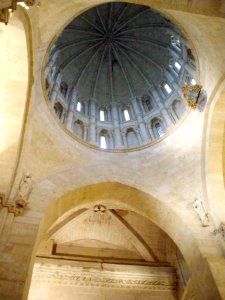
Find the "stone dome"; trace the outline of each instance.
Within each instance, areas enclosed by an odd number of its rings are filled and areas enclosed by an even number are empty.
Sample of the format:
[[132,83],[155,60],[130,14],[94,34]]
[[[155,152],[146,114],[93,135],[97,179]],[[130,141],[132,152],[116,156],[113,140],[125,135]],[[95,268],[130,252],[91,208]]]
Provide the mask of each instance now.
[[193,55],[188,43],[178,28],[169,20],[157,11],[145,6],[126,3],[114,2],[101,5],[90,9],[74,19],[63,31],[51,48],[49,58],[45,69],[46,85],[49,97],[56,113],[67,128],[79,137],[92,144],[106,148],[132,148],[148,143],[154,139],[160,137],[179,120],[187,109],[182,92],[182,86],[195,81],[195,64]]

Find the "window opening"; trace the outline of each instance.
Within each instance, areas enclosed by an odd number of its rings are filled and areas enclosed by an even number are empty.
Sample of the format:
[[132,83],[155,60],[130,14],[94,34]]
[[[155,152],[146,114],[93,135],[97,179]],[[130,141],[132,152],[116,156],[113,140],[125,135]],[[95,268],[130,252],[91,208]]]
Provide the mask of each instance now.
[[129,121],[130,120],[130,116],[128,110],[124,110],[124,117],[126,121]]
[[80,113],[81,109],[81,104],[78,100],[76,108],[78,112],[79,111]]
[[100,121],[105,121],[105,112],[102,110],[100,110]]
[[173,91],[172,90],[168,84],[165,84],[164,87],[168,94],[169,94]]
[[196,85],[196,81],[193,77],[191,80],[191,85]]
[[175,68],[179,71],[181,69],[181,65],[177,62],[174,63]]
[[100,146],[102,149],[106,149],[107,148],[106,141],[106,137],[102,135],[101,137],[100,135]]
[[160,137],[164,135],[164,131],[160,123],[158,121],[155,125],[156,130],[159,136]]

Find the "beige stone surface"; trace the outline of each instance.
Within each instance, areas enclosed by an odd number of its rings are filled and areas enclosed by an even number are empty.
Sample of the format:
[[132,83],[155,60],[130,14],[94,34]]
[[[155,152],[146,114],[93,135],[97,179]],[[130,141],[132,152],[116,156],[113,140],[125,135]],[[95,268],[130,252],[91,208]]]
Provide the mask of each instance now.
[[26,38],[22,22],[17,17],[12,17],[9,25],[7,26],[0,24],[0,64],[1,68],[0,85],[0,147],[0,191],[4,193],[8,192],[11,178],[12,178],[19,150],[19,146],[24,117],[24,113],[26,101],[26,97],[28,81],[28,62]]
[[[27,293],[32,270],[32,262],[28,273],[29,261],[33,262],[37,247],[36,242],[68,215],[80,208],[86,208],[99,203],[116,204],[119,209],[128,208],[148,218],[169,235],[179,248],[188,266],[192,280],[189,288],[192,296],[199,300],[214,300],[225,299],[224,278],[224,249],[221,235],[214,236],[213,232],[224,219],[224,94],[220,95],[224,91],[225,50],[225,22],[223,17],[224,5],[222,1],[143,1],[142,4],[149,4],[161,9],[179,25],[194,47],[199,69],[199,81],[207,91],[209,100],[205,112],[191,111],[175,130],[147,148],[135,152],[111,153],[89,148],[70,136],[57,120],[45,99],[41,80],[43,61],[51,42],[71,19],[86,9],[103,1],[70,1],[42,0],[40,8],[34,7],[29,11],[27,20],[23,18],[27,37],[29,28],[32,29],[33,45],[28,38],[28,46],[34,46],[34,56],[30,58],[30,63],[34,62],[34,84],[32,88],[31,103],[27,118],[25,134],[21,154],[19,148],[28,77],[28,59],[26,50],[25,33],[22,25],[14,16],[10,21],[10,26],[0,28],[0,57],[1,71],[0,106],[0,122],[2,130],[0,134],[0,192],[8,192],[9,200],[14,200],[22,175],[27,171],[31,172],[34,182],[34,187],[29,199],[29,207],[22,216],[15,218],[12,214],[8,214],[6,208],[1,209],[0,227],[1,231],[0,246],[1,251],[0,268],[0,299],[21,299],[26,280],[28,279],[26,289]],[[203,228],[197,214],[193,209],[192,202],[195,197],[201,197],[209,213],[210,226]],[[166,299],[158,295],[140,294],[129,294],[119,291],[116,299]],[[62,297],[62,290],[55,285],[53,290],[45,286],[48,297]],[[96,289],[91,298],[114,299],[115,295],[111,292],[104,294]],[[91,299],[88,291],[80,290],[79,299]],[[65,287],[66,295],[76,292],[69,287]],[[36,233],[41,223],[39,234]],[[174,299],[170,294],[168,299]]]

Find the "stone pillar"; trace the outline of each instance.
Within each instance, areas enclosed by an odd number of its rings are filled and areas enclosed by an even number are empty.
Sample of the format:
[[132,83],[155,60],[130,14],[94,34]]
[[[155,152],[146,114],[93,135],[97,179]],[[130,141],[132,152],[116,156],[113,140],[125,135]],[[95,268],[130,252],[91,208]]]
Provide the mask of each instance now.
[[139,128],[135,128],[135,132],[136,132],[139,144],[140,145],[142,145],[142,140]]
[[86,124],[84,124],[84,129],[83,138],[86,142],[87,141],[88,133],[88,125]]
[[154,140],[155,138],[155,136],[151,126],[151,122],[148,127],[149,132],[151,140]]
[[168,128],[172,125],[173,125],[173,123],[166,109],[165,110],[165,106],[162,103],[160,98],[158,94],[154,89],[152,92],[153,96],[156,100],[156,102],[161,113],[165,121],[166,125],[167,129]]
[[[136,98],[134,98],[133,100],[132,98],[132,103],[135,114],[138,122],[141,135],[141,136],[143,140],[143,142],[146,142],[149,138],[145,124],[143,120],[142,113],[140,109],[139,105]],[[142,145],[142,140],[141,143]]]
[[24,292],[26,281],[28,281],[28,271],[31,259],[31,257],[39,225],[40,219],[35,219],[36,224],[31,223],[34,218],[35,212],[30,213],[28,211],[26,216],[14,217],[14,214],[8,212],[8,208],[4,207],[0,207],[0,247],[1,251],[0,270],[0,299],[11,300],[18,300],[27,299],[26,291]]
[[96,105],[93,99],[90,102],[90,131],[89,139],[90,143],[95,144],[96,144]]
[[111,145],[109,145],[112,150],[114,147],[113,139],[113,135],[111,131],[109,133],[109,144]]
[[45,77],[46,79],[49,75],[50,71],[54,64],[54,61],[51,59],[50,59],[45,68]]
[[75,89],[74,88],[70,102],[68,111],[67,115],[65,119],[65,125],[69,131],[72,131],[73,118],[74,116],[75,107],[77,99],[77,93]]
[[123,142],[125,147],[127,148],[128,144],[127,146],[126,132],[126,131],[127,130],[123,130],[122,133]]
[[196,74],[196,70],[195,72],[194,68],[191,67],[189,63],[185,63],[183,66],[183,68],[185,68],[190,76],[193,78],[195,78]]
[[50,101],[52,105],[53,108],[56,102],[57,94],[57,92],[56,85],[54,85],[52,89],[51,96],[50,97]]
[[63,110],[60,120],[62,124],[64,123],[66,112],[67,111]]
[[89,105],[88,101],[84,101],[83,104],[84,102],[84,114],[87,115],[88,115],[88,111],[89,111],[88,107]]
[[112,104],[112,121],[114,126],[115,140],[115,146],[116,148],[120,148],[123,147],[121,132],[119,125],[119,118],[117,105],[114,101]]

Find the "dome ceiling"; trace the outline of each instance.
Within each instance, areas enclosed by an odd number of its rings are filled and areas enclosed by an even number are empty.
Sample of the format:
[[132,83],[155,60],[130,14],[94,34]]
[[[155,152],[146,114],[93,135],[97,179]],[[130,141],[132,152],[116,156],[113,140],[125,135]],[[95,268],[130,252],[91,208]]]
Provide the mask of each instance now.
[[45,68],[45,84],[48,97],[57,116],[67,129],[81,139],[91,144],[104,149],[116,149],[137,148],[161,137],[180,120],[188,108],[183,96],[182,87],[187,84],[195,84],[195,61],[188,43],[179,29],[160,13],[146,6],[116,2],[101,5],[90,9],[78,16],[65,28],[51,48]]
[[98,6],[85,12],[73,20],[65,29],[59,37],[52,50],[52,55],[57,52],[55,78],[60,74],[69,86],[76,87],[79,97],[86,99],[94,98],[103,103],[111,101],[123,102],[138,96],[142,96],[154,87],[157,87],[166,79],[171,56],[175,51],[171,44],[171,32],[179,32],[170,21],[165,18],[159,13],[146,6],[115,2]]

